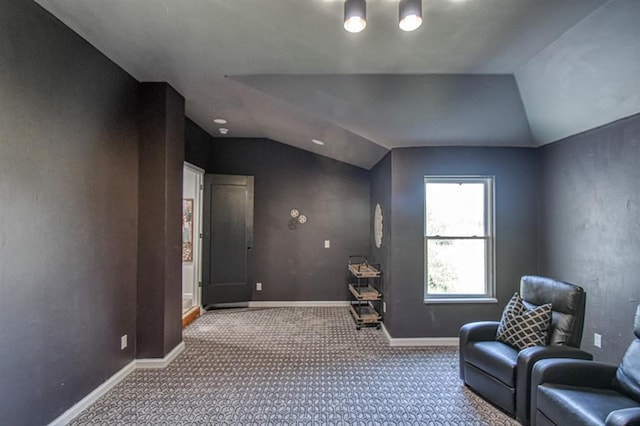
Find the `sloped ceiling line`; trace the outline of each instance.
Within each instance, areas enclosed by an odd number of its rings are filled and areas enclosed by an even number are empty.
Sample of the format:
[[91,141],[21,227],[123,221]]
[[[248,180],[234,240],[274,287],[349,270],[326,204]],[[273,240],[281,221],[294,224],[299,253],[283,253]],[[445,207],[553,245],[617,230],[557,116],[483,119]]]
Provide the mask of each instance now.
[[[268,138],[365,168],[393,147],[448,145],[485,146],[539,146],[640,112],[640,48],[640,0],[465,0],[424,0],[425,24],[412,34],[397,28],[397,1],[371,0],[368,29],[355,35],[342,30],[343,0],[308,0],[235,0],[180,1],[126,0],[93,1],[79,0],[34,0],[140,81],[166,81],[185,95],[187,115],[213,136],[219,136],[213,117],[227,118],[231,137]],[[331,140],[321,149],[308,142],[320,134]]]

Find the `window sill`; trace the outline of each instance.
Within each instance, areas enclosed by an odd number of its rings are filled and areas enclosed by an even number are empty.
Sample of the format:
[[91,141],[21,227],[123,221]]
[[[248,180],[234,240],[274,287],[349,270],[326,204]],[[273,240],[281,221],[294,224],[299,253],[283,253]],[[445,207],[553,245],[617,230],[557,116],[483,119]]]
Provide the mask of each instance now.
[[494,303],[498,303],[498,300],[496,298],[488,297],[462,298],[457,298],[453,297],[449,298],[446,298],[427,298],[423,300],[423,304],[468,304],[472,303],[475,304]]

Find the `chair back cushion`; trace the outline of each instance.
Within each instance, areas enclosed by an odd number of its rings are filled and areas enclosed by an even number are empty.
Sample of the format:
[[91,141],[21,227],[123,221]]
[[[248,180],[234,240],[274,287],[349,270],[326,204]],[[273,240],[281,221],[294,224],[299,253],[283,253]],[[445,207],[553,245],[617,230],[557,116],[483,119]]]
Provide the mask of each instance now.
[[634,330],[635,338],[628,348],[616,372],[616,377],[614,381],[614,386],[625,394],[637,401],[640,402],[640,304],[636,311],[634,326]]
[[583,330],[586,295],[581,286],[541,276],[528,275],[521,278],[520,293],[525,303],[528,308],[551,303],[552,307],[552,317],[549,335],[549,345],[564,345],[579,348],[581,342]]

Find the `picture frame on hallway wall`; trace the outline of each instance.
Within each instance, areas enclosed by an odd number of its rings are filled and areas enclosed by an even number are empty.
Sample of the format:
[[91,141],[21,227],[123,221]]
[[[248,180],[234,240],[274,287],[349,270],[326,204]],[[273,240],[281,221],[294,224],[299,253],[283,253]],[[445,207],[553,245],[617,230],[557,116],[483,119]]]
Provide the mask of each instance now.
[[189,198],[187,199],[183,199],[182,216],[182,262],[193,262],[193,211],[194,199]]

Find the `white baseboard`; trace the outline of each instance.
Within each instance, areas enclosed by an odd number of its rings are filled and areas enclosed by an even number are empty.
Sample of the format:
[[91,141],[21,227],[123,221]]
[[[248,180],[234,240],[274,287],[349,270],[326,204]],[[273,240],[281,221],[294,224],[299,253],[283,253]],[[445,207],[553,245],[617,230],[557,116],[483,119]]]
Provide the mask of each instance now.
[[417,347],[434,346],[459,346],[459,337],[437,337],[415,338],[393,338],[388,332],[383,323],[382,328],[385,335],[389,342],[389,346],[413,346]]
[[351,305],[349,301],[250,301],[248,306],[254,308],[267,308],[290,307],[343,307]]
[[[63,426],[69,423],[83,411],[123,380],[136,369],[157,368],[166,368],[185,348],[185,343],[181,341],[165,358],[137,359],[132,361],[95,389],[89,394],[50,423],[49,426]],[[458,337],[412,338],[392,338],[382,323],[382,329],[391,346],[458,346],[459,342]],[[255,301],[249,303],[249,307],[262,307],[266,308],[279,307],[341,307],[350,305],[350,301]]]
[[[391,337],[382,322],[382,329],[391,346],[458,346],[459,342],[459,337],[443,337],[421,338],[395,338]],[[348,301],[249,301],[248,307],[259,308],[299,307],[348,307],[351,303]]]
[[128,376],[132,372],[135,370],[135,360],[128,364],[95,389],[81,400],[66,411],[60,416],[50,423],[49,426],[62,426],[66,425],[74,419],[78,415]]
[[163,358],[153,359],[143,359],[133,360],[103,383],[57,418],[51,422],[48,426],[62,426],[66,425],[106,393],[117,385],[136,369],[141,368],[166,368],[185,348],[185,344],[181,341],[168,355]]
[[180,342],[172,351],[163,358],[158,358],[136,359],[135,362],[135,368],[166,368],[185,348],[185,342]]

